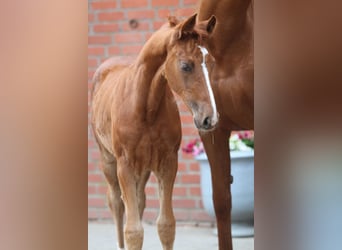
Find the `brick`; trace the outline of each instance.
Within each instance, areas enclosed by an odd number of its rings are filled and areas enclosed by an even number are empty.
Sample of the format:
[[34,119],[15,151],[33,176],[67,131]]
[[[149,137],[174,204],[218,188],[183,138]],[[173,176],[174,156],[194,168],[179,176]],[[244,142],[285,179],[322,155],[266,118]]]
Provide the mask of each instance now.
[[103,9],[106,10],[116,8],[117,6],[115,1],[103,1],[99,2],[93,2],[91,3],[91,7],[95,10]]
[[108,51],[109,55],[119,55],[121,51],[120,47],[118,46],[112,46],[108,48]]
[[182,199],[181,200],[177,199],[173,199],[172,203],[174,208],[195,208],[196,202],[194,200],[190,200]]
[[108,209],[100,212],[100,217],[103,219],[111,219],[113,218],[109,208]]
[[165,22],[166,24],[166,21],[155,21],[153,24],[153,28],[154,30],[158,30]]
[[132,43],[137,43],[142,42],[142,35],[139,33],[123,33],[119,34],[115,34],[114,37],[115,42],[120,43],[125,43],[123,44]]
[[182,112],[187,113],[191,115],[189,108],[185,105],[183,101],[179,101],[178,104],[178,105],[180,112]]
[[98,63],[97,59],[88,59],[88,67],[97,67]]
[[186,194],[187,188],[183,187],[175,187],[173,190],[173,196],[186,196]]
[[194,9],[196,7],[198,0],[183,0],[185,6],[186,5],[194,5]]
[[130,19],[136,18],[137,19],[151,19],[155,17],[155,11],[151,10],[140,10],[138,11],[130,11],[127,13],[127,17]]
[[179,17],[188,17],[194,14],[195,12],[196,11],[192,8],[182,8],[184,9],[180,9],[176,11],[176,16]]
[[190,195],[193,196],[201,196],[201,188],[199,187],[190,187]]
[[94,21],[94,14],[90,14],[89,12],[88,17],[88,21],[89,23]]
[[103,13],[99,13],[98,16],[99,21],[114,21],[123,20],[124,18],[124,13],[122,12],[101,12]]
[[119,25],[115,23],[116,24],[103,24],[95,25],[93,28],[94,32],[98,33],[113,32],[120,30],[119,29]]
[[158,211],[156,210],[151,210],[145,209],[143,216],[143,220],[146,221],[154,221],[152,222],[156,221],[158,215]]
[[190,170],[193,171],[199,172],[200,170],[199,163],[197,162],[193,163],[191,163],[190,166]]
[[178,165],[178,172],[183,172],[187,170],[187,167],[185,163],[181,162],[179,162]]
[[181,183],[182,182],[186,184],[195,184],[200,183],[200,175],[198,174],[193,174],[189,175],[183,175],[181,179]]
[[93,171],[97,169],[94,163],[88,163],[88,171]]
[[103,55],[104,53],[104,48],[102,47],[91,47],[89,48],[88,46],[88,55],[92,55],[94,56],[99,55]]
[[103,182],[104,180],[104,179],[103,175],[99,174],[88,174],[88,182]]
[[181,120],[182,124],[192,124],[194,123],[193,116],[189,114],[190,115],[186,114],[181,116]]
[[155,199],[147,199],[146,202],[146,207],[153,208],[159,208],[159,200]]
[[124,47],[123,46],[122,50],[125,55],[132,55],[139,54],[139,53],[141,50],[142,46],[140,45],[128,45]]
[[88,44],[110,44],[111,42],[111,37],[109,36],[89,36],[88,39]]
[[145,190],[146,195],[148,196],[151,195],[149,196],[155,195],[153,196],[157,195],[157,192],[155,187],[146,187]]
[[88,194],[96,194],[96,187],[94,186],[88,186]]
[[170,16],[174,16],[173,10],[172,12],[170,9],[160,9],[159,11],[158,9],[157,16],[165,21],[164,22],[168,21],[167,20],[167,17]]
[[121,0],[121,7],[124,8],[131,8],[144,7],[148,5],[148,1],[146,0]]
[[178,0],[152,0],[152,6],[176,6],[180,3],[179,2]]
[[97,212],[92,210],[89,210],[88,208],[88,219],[98,219],[98,217],[99,217]]
[[91,153],[91,158],[94,160],[100,160],[101,156],[99,151],[97,150],[92,152]]
[[105,199],[99,198],[88,198],[88,206],[93,207],[103,207],[107,204],[105,204]]
[[102,186],[98,186],[97,189],[97,193],[103,195],[107,194],[108,188],[106,185],[100,185]]
[[198,136],[198,131],[194,126],[188,127],[182,126],[182,132],[183,136],[188,135],[188,136],[191,135]]

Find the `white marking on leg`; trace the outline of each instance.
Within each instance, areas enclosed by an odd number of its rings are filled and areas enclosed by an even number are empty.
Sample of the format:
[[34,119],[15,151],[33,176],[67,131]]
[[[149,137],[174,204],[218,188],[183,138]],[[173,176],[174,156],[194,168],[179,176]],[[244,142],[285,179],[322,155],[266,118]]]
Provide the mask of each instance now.
[[212,123],[215,124],[217,123],[218,119],[216,104],[210,81],[209,76],[208,70],[205,63],[205,58],[208,53],[208,51],[205,47],[199,46],[198,46],[201,51],[203,58],[202,65],[201,63],[203,73],[205,78],[206,84],[208,89],[210,100],[212,106],[213,112],[213,116]]

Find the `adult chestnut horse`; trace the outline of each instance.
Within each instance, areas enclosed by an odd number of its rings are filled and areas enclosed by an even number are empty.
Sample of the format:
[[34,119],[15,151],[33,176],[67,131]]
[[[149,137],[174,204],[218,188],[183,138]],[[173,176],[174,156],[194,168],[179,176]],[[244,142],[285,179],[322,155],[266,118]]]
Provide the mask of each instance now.
[[[94,76],[94,84],[92,104],[92,125],[94,134],[100,149],[103,162],[103,170],[109,187],[107,197],[116,225],[119,249],[136,250],[142,248],[143,240],[143,231],[141,219],[145,205],[145,198],[144,189],[151,171],[157,176],[159,186],[160,212],[157,222],[159,236],[164,250],[172,249],[175,235],[175,222],[172,206],[172,192],[178,164],[177,153],[180,145],[181,135],[180,119],[176,103],[171,90],[177,93],[193,113],[196,125],[203,130],[211,130],[216,124],[218,119],[212,91],[208,76],[210,58],[203,43],[208,38],[216,23],[215,16],[196,24],[196,14],[181,23],[174,18],[169,18],[169,22],[151,36],[136,59],[130,66],[116,66],[110,61],[106,62],[98,68]],[[126,213],[126,222],[123,231],[123,219],[124,209]]]
[[217,18],[217,24],[208,42],[208,50],[215,59],[215,66],[212,71],[210,77],[217,107],[220,118],[217,127],[214,131],[207,133],[200,132],[211,168],[213,191],[213,198],[218,230],[219,246],[220,250],[232,250],[231,227],[231,198],[230,185],[233,180],[230,174],[230,165],[229,146],[228,139],[232,130],[254,129],[254,74],[253,41],[253,2],[250,0],[201,0],[198,11],[198,20],[201,21],[206,19],[213,15]]

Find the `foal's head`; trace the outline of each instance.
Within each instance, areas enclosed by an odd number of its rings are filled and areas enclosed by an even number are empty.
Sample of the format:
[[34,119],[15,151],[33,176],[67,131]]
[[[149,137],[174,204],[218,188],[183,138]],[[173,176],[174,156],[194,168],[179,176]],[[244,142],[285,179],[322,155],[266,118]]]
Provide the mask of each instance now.
[[193,115],[195,124],[197,128],[203,131],[207,131],[214,128],[218,121],[218,114],[216,109],[216,105],[209,78],[209,73],[213,65],[213,59],[209,54],[205,46],[205,42],[213,30],[217,19],[213,16],[207,20],[196,24],[196,14],[182,22],[178,22],[175,18],[169,18],[170,27],[174,26],[173,31],[174,32],[170,43],[168,49],[167,57],[165,63],[165,74],[171,89],[178,94],[191,111]]

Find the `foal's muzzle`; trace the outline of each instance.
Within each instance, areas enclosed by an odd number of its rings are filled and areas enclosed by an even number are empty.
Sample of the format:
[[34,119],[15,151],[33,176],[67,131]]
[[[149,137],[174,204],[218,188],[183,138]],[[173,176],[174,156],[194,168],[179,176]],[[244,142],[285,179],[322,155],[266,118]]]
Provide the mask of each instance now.
[[206,116],[203,118],[194,118],[194,122],[197,128],[198,129],[204,131],[208,131],[214,129],[217,124],[217,118],[215,118],[211,116]]

